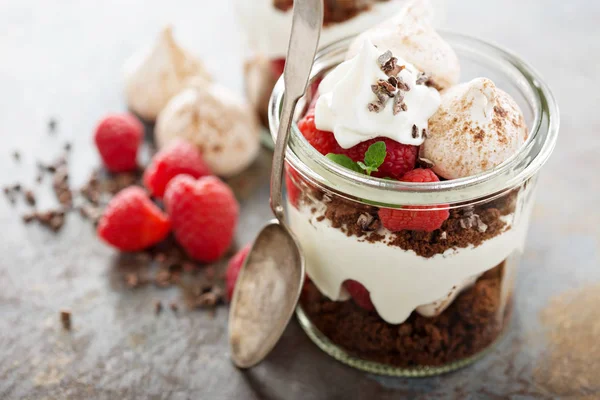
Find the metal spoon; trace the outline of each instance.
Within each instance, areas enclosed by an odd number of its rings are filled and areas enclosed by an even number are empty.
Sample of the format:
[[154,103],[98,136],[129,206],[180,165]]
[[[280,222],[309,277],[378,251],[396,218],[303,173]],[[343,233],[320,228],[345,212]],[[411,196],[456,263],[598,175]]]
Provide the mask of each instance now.
[[284,72],[285,92],[279,129],[275,147],[272,167],[270,188],[271,194],[271,207],[276,218],[268,223],[258,235],[242,269],[239,274],[232,300],[229,317],[229,337],[232,361],[240,368],[249,368],[263,360],[280,338],[292,315],[299,298],[305,275],[304,259],[297,242],[285,222],[282,192],[285,153],[295,107],[299,99],[304,95],[317,48],[323,19],[323,0],[294,0],[292,28]]

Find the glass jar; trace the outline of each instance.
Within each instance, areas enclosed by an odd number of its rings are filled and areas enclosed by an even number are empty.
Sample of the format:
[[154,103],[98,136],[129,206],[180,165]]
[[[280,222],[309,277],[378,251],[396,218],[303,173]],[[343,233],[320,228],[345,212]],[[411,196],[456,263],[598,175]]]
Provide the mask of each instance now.
[[[257,111],[264,125],[268,127],[268,101],[275,83],[282,73],[284,68],[291,26],[293,0],[234,0],[234,6],[245,43],[244,48],[248,51],[245,55],[244,75],[245,89],[248,99]],[[320,39],[320,46],[324,47],[342,38],[362,32],[398,13],[408,0],[324,0],[324,24]],[[445,0],[432,0],[435,11],[435,26],[445,15]]]
[[[559,113],[551,92],[534,70],[513,54],[473,38],[455,34],[442,34],[460,56],[463,82],[478,76],[488,77],[512,96],[522,109],[530,132],[527,140],[519,152],[492,170],[466,178],[430,183],[412,183],[379,179],[353,172],[320,155],[305,139],[294,123],[287,152],[288,221],[305,255],[308,278],[297,311],[299,321],[308,335],[321,349],[342,362],[369,372],[400,376],[426,376],[450,371],[468,364],[484,354],[506,329],[511,314],[515,271],[523,250],[532,208],[538,171],[553,151],[558,131]],[[380,215],[392,212],[432,216],[436,212],[448,217],[441,228],[431,232],[405,230],[393,233],[381,226]],[[332,44],[317,55],[311,79],[314,83],[343,60],[352,37]],[[275,136],[278,129],[280,108],[285,89],[280,79],[271,97],[269,113],[271,134]],[[299,104],[296,117],[300,117],[311,100],[311,92]]]

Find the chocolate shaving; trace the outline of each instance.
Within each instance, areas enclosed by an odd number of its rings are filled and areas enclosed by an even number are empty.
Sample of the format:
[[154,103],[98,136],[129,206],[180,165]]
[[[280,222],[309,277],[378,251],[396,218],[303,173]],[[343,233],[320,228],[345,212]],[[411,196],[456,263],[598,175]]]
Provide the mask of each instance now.
[[58,122],[56,119],[52,118],[51,117],[48,121],[48,128],[50,133],[54,133],[55,132],[57,128]]
[[33,206],[36,204],[36,199],[34,194],[31,190],[27,190],[26,192],[25,190],[25,199],[28,205]]
[[412,138],[416,138],[415,139],[418,137],[418,133],[419,131],[416,125],[413,125],[412,128]]
[[422,157],[421,156],[418,160],[421,167],[422,166],[424,168],[432,168],[435,166],[434,162],[429,159]]
[[374,112],[378,113],[384,108],[384,104],[383,104],[379,102],[372,102],[368,104],[368,109],[370,112]]
[[420,72],[416,80],[416,84],[420,85],[421,84],[425,84],[429,79],[429,78],[424,72]]
[[460,226],[464,229],[477,228],[478,231],[482,233],[486,232],[488,228],[488,225],[484,223],[481,219],[479,215],[475,214],[472,209],[469,209],[464,212],[464,217],[460,221]]
[[381,93],[386,94],[391,98],[395,96],[397,89],[398,80],[396,79],[392,80],[393,84],[388,80],[378,79],[377,84],[377,85],[380,89],[379,90]]
[[402,111],[407,111],[407,106],[405,102],[404,101],[404,96],[402,92],[398,92],[394,99],[393,110],[393,115],[396,115]]
[[403,81],[401,77],[397,77],[397,85],[396,85],[398,89],[407,92],[405,91],[410,91],[410,87]]
[[373,216],[373,215],[366,213],[360,215],[357,221],[357,224],[363,231],[368,232],[377,230],[380,226],[380,221]]
[[67,330],[67,331],[71,330],[72,324],[71,318],[71,314],[69,311],[63,310],[61,311],[60,312],[60,318],[63,329]]
[[381,69],[386,75],[391,76],[396,76],[406,67],[402,66],[398,66],[397,63],[398,59],[392,55],[391,51],[389,50],[384,53],[378,58],[378,63]]
[[155,310],[155,314],[157,315],[161,313],[163,308],[162,303],[160,301],[156,301],[154,306]]

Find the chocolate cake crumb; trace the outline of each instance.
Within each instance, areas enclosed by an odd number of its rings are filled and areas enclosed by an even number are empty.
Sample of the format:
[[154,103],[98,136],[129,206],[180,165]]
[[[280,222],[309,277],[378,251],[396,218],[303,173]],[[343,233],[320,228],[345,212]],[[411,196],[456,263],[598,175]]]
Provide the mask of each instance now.
[[136,288],[140,286],[140,278],[138,274],[136,273],[129,273],[125,275],[125,281],[126,285],[130,288]]
[[48,121],[48,129],[49,133],[55,133],[57,129],[58,123],[58,121],[54,118],[50,118]]
[[62,310],[61,312],[60,310],[60,318],[63,329],[67,330],[67,331],[71,330],[72,326],[71,316],[71,312],[66,310]]
[[162,303],[160,301],[156,301],[154,305],[155,316],[161,313],[163,309]]
[[26,190],[25,193],[25,199],[28,205],[33,206],[35,206],[36,202],[36,199],[34,193],[30,190]]
[[433,317],[424,317],[414,311],[405,322],[398,324],[390,324],[381,319],[375,311],[366,311],[355,304],[353,300],[343,301],[332,301],[321,294],[310,280],[306,285],[301,298],[301,304],[304,311],[316,328],[334,343],[353,355],[368,360],[405,368],[424,366],[439,366],[469,357],[488,347],[499,335],[505,322],[510,316],[511,307],[506,307],[503,318],[499,319],[502,269],[504,264],[500,264],[492,270],[480,277],[474,285],[460,294],[454,302],[440,315]]
[[171,302],[170,304],[170,308],[174,313],[178,312],[178,307],[177,303],[173,302]]

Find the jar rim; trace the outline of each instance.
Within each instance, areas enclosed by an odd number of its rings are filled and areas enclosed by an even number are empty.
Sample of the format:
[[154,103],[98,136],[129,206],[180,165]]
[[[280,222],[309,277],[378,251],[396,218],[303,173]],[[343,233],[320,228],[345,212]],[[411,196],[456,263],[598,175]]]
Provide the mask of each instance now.
[[[515,154],[494,168],[472,176],[450,180],[428,183],[417,183],[387,180],[360,174],[343,167],[323,156],[307,142],[294,121],[286,153],[286,160],[304,177],[335,191],[371,204],[402,205],[434,205],[444,203],[453,204],[466,202],[497,194],[516,187],[534,175],[549,158],[556,144],[560,121],[558,106],[550,89],[534,68],[513,53],[498,46],[466,35],[441,31],[440,35],[459,53],[463,52],[480,61],[484,60],[501,69],[523,93],[532,107],[534,114],[527,140]],[[338,63],[332,63],[331,56],[344,54],[354,37],[348,37],[323,48],[316,56],[311,75],[311,82]],[[272,137],[275,141],[279,125],[280,110],[286,88],[281,77],[273,89],[269,105],[269,124]],[[306,102],[300,102],[296,111],[302,110]]]

